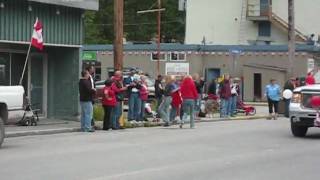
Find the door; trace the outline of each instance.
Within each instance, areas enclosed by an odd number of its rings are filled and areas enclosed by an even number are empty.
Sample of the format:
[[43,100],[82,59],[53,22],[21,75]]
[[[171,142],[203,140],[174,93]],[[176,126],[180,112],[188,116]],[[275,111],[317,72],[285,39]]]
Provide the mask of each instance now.
[[209,84],[213,79],[216,79],[220,77],[220,69],[210,68],[211,69],[207,69],[206,74],[206,80]]
[[270,5],[269,4],[269,0],[260,0],[260,15],[263,16],[268,16],[269,15],[269,11]]
[[254,89],[254,101],[261,101],[262,96],[261,94],[262,90],[261,73],[254,73],[254,87],[253,85]]
[[44,90],[46,89],[44,85],[44,79],[46,79],[45,70],[46,72],[45,65],[45,60],[44,55],[38,54],[34,54],[30,56],[29,61],[29,89],[30,99],[32,106],[33,109],[35,109],[39,110],[39,114],[44,115],[45,115],[45,106],[46,108],[45,102],[44,95],[45,97]]

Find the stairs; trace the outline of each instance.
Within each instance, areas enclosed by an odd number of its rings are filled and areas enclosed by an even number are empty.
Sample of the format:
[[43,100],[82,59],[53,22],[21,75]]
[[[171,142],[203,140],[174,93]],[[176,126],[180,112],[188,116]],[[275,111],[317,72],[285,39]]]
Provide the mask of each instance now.
[[[282,30],[286,32],[288,32],[288,26],[289,28],[288,22],[283,19],[274,13],[272,13],[271,19],[271,23],[273,24]],[[300,31],[296,28],[295,30],[296,36],[296,40],[302,42],[303,42],[307,41],[307,37]]]
[[238,43],[239,45],[243,45],[247,44],[246,39],[247,36],[246,31],[246,27],[245,25],[247,17],[248,0],[242,0],[242,7],[240,21],[240,25],[238,39]]

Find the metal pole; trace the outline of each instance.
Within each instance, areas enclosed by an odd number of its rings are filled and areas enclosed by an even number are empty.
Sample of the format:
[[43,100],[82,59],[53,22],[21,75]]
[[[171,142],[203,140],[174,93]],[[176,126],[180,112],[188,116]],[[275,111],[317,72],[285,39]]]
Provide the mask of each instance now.
[[287,74],[288,78],[292,77],[293,75],[293,65],[295,57],[295,20],[294,4],[294,0],[288,0],[288,41],[289,39],[288,46],[289,60],[289,64]]
[[157,50],[157,75],[160,75],[160,59],[161,45],[160,47],[161,41],[161,10],[160,12],[161,6],[161,0],[158,0],[158,10],[159,8],[157,22],[158,27],[157,31],[158,29],[158,35]]
[[122,70],[123,68],[123,15],[124,1],[122,0],[114,0],[114,31],[115,35],[114,40],[114,70]]
[[19,85],[22,85],[23,78],[25,73],[26,66],[28,62],[28,59],[31,48],[31,42],[30,40],[29,48],[28,49],[26,58],[23,70],[19,83]]

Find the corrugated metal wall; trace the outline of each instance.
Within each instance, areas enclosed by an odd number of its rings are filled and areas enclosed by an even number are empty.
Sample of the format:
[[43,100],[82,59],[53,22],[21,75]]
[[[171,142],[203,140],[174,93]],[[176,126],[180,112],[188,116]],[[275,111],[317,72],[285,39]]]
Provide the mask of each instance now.
[[[81,17],[83,10],[72,8],[65,7],[32,2],[28,2],[25,0],[2,0],[0,3],[3,2],[4,4],[4,8],[0,8],[0,40],[19,41],[30,41],[33,25],[37,16],[43,23],[44,28],[43,31],[44,39],[45,43],[59,44],[70,45],[81,45],[83,38],[83,18]],[[29,11],[29,5],[32,9],[32,11]],[[58,16],[57,11],[61,12]]]

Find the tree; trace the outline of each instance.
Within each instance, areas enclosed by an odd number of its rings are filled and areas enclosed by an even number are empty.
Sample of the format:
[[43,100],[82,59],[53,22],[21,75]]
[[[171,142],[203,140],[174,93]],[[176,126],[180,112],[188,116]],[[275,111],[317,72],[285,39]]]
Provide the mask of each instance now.
[[[144,10],[152,8],[156,8],[156,0],[125,0],[124,13],[124,33],[127,41],[140,42],[145,42],[149,41],[156,36],[157,31],[156,22],[156,13],[144,14],[137,14],[137,11]],[[89,11],[85,13],[85,44],[111,44],[113,41],[113,0],[100,0],[100,10],[96,12]],[[183,42],[185,33],[185,13],[178,11],[178,1],[168,0],[162,0],[162,6],[167,9],[162,14],[162,32],[163,42],[170,42],[174,39],[179,42]]]

